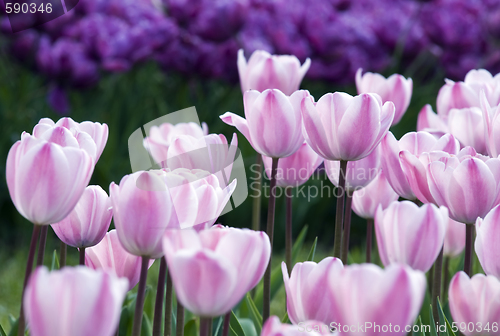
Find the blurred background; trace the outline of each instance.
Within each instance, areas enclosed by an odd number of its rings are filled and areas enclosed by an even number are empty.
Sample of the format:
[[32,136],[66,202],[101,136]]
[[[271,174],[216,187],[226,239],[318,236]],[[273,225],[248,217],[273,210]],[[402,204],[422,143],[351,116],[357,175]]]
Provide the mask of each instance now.
[[[354,74],[358,68],[387,75],[399,73],[414,80],[414,89],[411,105],[400,123],[392,129],[397,138],[415,129],[418,112],[427,102],[435,106],[436,96],[445,79],[462,80],[469,69],[484,68],[495,74],[500,70],[500,0],[446,0],[424,1],[400,0],[81,0],[71,11],[54,20],[13,34],[6,14],[0,15],[0,163],[0,175],[5,176],[5,164],[9,148],[19,139],[22,131],[30,132],[40,118],[69,116],[77,121],[91,120],[109,124],[109,140],[92,177],[91,184],[99,184],[108,192],[110,183],[131,172],[127,143],[129,135],[144,124],[160,116],[195,105],[201,120],[208,124],[210,133],[222,133],[229,137],[236,131],[246,166],[255,163],[255,153],[243,136],[233,128],[221,122],[219,116],[228,110],[244,116],[236,63],[238,49],[243,49],[247,58],[254,50],[262,49],[275,54],[293,54],[303,62],[308,56],[313,62],[301,86],[317,98],[328,92],[343,91],[355,95]],[[0,315],[5,308],[11,281],[16,281],[15,260],[25,258],[32,225],[19,215],[11,202],[4,177],[0,181]],[[334,197],[298,198],[294,199],[294,236],[308,223],[307,241],[321,236],[319,243],[325,251],[333,248]],[[221,224],[239,227],[251,227],[252,198],[248,198],[240,207],[220,218]],[[284,198],[277,201],[275,246],[278,251],[284,248]],[[364,242],[365,222],[353,215],[352,246],[360,245]],[[57,246],[55,235],[49,233],[47,255]],[[264,226],[267,212],[267,199],[262,198],[262,222]],[[40,23],[41,17],[29,16],[31,26]],[[0,0],[1,10],[5,12],[5,4]],[[307,183],[320,185],[318,180]]]

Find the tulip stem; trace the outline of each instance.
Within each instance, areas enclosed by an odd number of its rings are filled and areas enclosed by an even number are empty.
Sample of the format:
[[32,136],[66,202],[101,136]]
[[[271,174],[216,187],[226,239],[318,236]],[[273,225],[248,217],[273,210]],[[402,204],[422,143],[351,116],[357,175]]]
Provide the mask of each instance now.
[[230,320],[231,315],[231,311],[224,315],[223,325],[222,336],[228,336],[229,332]]
[[25,326],[25,321],[23,307],[23,303],[24,291],[32,271],[35,252],[38,237],[40,232],[41,226],[37,225],[34,225],[33,228],[28,257],[23,285],[23,290],[21,299],[20,310],[20,315],[18,321],[18,331],[17,336],[24,336]]
[[432,299],[433,317],[435,322],[438,323],[439,321],[438,303],[438,299],[441,298],[441,293],[443,261],[443,247],[442,247],[435,262],[434,267],[434,274],[432,292]]
[[[275,209],[276,197],[276,178],[278,163],[279,158],[272,158],[272,165],[270,187],[270,193],[268,205],[267,230],[267,234],[270,240],[271,250],[272,251],[273,244],[274,226]],[[272,252],[269,261],[268,266],[265,273],[264,278],[263,303],[263,323],[266,322],[270,315],[271,287],[271,266]]]
[[172,299],[173,289],[172,280],[169,272],[167,270],[166,273],[166,285],[165,306],[165,310],[164,325],[165,323],[164,332],[164,336],[170,336],[172,333]]
[[346,192],[345,213],[344,228],[343,232],[342,253],[341,259],[344,265],[347,265],[348,260],[349,244],[350,233],[351,221],[351,216],[352,212],[351,207],[352,201],[352,197],[349,192]]
[[254,190],[253,198],[252,211],[252,229],[255,231],[260,231],[261,202],[262,186],[262,156],[258,153],[256,160],[255,167],[257,172],[257,176],[253,179],[256,180],[253,182],[254,186],[252,189]]
[[144,303],[147,276],[149,260],[149,257],[143,256],[142,258],[139,285],[137,293],[133,324],[132,332],[132,336],[139,336],[141,331],[142,319]]
[[180,303],[178,299],[177,300],[177,307],[176,332],[176,336],[183,336],[184,334],[184,308],[182,304]]
[[63,242],[61,241],[60,244],[60,267],[59,267],[60,269],[66,266],[67,247],[67,245]]
[[448,287],[450,281],[449,276],[449,267],[450,259],[447,255],[445,258],[444,256],[444,265],[443,274],[444,272],[443,289],[442,293],[443,297],[443,303],[447,299]]
[[160,260],[159,274],[157,287],[154,316],[152,336],[160,336],[161,332],[163,307],[163,302],[165,290],[165,282],[166,266],[166,262],[164,256]]
[[338,188],[341,192],[337,194],[336,219],[335,224],[334,251],[333,256],[337,258],[341,258],[342,242],[342,230],[344,214],[345,185],[345,178],[347,167],[347,161],[341,160],[340,163],[339,180],[339,184]]
[[474,226],[471,224],[466,224],[466,235],[465,254],[464,267],[464,271],[469,277],[471,276],[472,268],[473,239],[474,231]]
[[366,263],[371,263],[371,258],[373,235],[373,219],[367,219],[367,228],[366,247]]
[[207,318],[200,317],[200,336],[208,336],[209,334],[209,330],[210,320],[211,319]]
[[43,265],[45,248],[46,246],[46,242],[48,230],[48,225],[43,225],[41,228],[40,233],[39,246],[38,248],[37,261],[36,265],[39,266]]
[[292,217],[293,207],[292,209],[293,203],[292,188],[288,187],[285,189],[286,201],[286,235],[285,239],[286,249],[286,263],[289,275],[290,275],[293,267],[292,262]]
[[83,247],[80,247],[79,250],[79,265],[85,265],[85,249],[87,248]]

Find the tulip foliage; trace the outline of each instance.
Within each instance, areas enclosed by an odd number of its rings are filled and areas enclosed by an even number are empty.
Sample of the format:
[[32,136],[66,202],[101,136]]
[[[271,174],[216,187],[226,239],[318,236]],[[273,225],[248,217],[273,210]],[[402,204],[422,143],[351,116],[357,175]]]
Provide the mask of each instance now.
[[[484,70],[472,70],[462,83],[447,81],[438,93],[436,115],[428,105],[421,110],[416,131],[407,133],[398,140],[389,129],[400,121],[409,106],[413,89],[412,79],[395,74],[387,78],[375,73],[356,72],[357,96],[341,92],[327,93],[317,100],[306,90],[298,89],[311,64],[309,59],[302,65],[295,56],[273,55],[258,50],[247,60],[241,50],[237,60],[243,94],[244,117],[228,111],[220,116],[222,122],[235,127],[251,144],[270,181],[266,231],[250,230],[249,217],[236,224],[218,217],[233,206],[232,197],[247,181],[233,175],[239,145],[237,132],[229,142],[225,135],[209,133],[207,125],[190,122],[152,126],[142,144],[158,168],[133,172],[110,184],[108,190],[88,183],[108,140],[108,125],[64,118],[56,122],[44,117],[30,133],[24,132],[10,150],[6,165],[7,187],[16,210],[34,225],[29,249],[19,318],[13,325],[10,335],[54,336],[81,335],[159,336],[172,334],[189,336],[326,335],[389,335],[428,334],[500,335],[500,160],[497,148],[496,119],[500,106],[500,80]],[[300,258],[307,226],[297,235],[292,232],[293,190],[321,173],[335,188],[336,218],[329,223],[315,223],[311,217],[309,225],[332,225],[335,229],[335,244],[316,238],[306,258]],[[285,260],[273,250],[274,228],[282,222],[274,215],[279,188],[283,188],[286,201]],[[366,221],[366,257],[353,253],[349,234],[352,211]],[[49,225],[62,243],[60,252],[54,251],[51,270],[42,264]],[[66,265],[66,246],[79,249],[80,265]],[[159,268],[156,292],[148,285],[148,270]],[[316,244],[328,250],[328,256],[316,263],[315,259]],[[283,319],[274,316],[280,307],[288,312]],[[33,263],[38,244],[38,258],[34,272]]]

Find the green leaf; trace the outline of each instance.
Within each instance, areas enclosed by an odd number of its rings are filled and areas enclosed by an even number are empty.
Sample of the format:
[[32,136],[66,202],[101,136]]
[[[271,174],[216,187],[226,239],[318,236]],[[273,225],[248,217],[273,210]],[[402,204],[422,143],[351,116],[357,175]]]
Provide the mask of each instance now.
[[413,336],[425,336],[425,332],[422,332],[421,326],[423,325],[422,320],[420,314],[417,320],[415,325],[417,325],[419,326],[418,331],[413,331]]
[[236,316],[233,311],[231,311],[230,326],[229,335],[232,336],[246,336],[242,327]]
[[297,259],[298,255],[300,252],[302,248],[308,229],[308,225],[305,225],[300,232],[292,247],[292,260],[294,264]]
[[314,259],[318,238],[316,237],[314,241],[310,251],[306,260],[309,261],[313,261]]
[[10,332],[9,332],[8,336],[16,336],[18,332],[18,320],[14,320],[16,321],[12,323]]
[[7,336],[6,332],[4,330],[0,324],[0,336]]
[[192,319],[186,322],[184,326],[184,335],[187,336],[197,336],[198,334],[196,319]]
[[429,310],[430,326],[430,332],[431,336],[438,336],[436,329],[435,320],[434,322],[432,306],[431,305]]
[[141,336],[151,336],[152,334],[152,325],[147,315],[145,314],[143,314],[141,328]]
[[256,327],[259,334],[262,328],[262,317],[257,307],[251,297],[249,293],[247,293],[245,297],[245,302],[247,305],[249,309],[250,313],[250,317],[253,321]]
[[125,307],[122,307],[120,319],[119,324],[119,336],[126,336],[130,327],[130,331],[131,329],[132,319],[129,314],[129,310],[127,306],[123,306]]
[[285,314],[281,320],[282,323],[288,323],[290,322],[288,314],[288,312],[285,312]]
[[251,319],[243,318],[238,320],[244,332],[245,336],[258,336],[258,334],[254,324],[252,320]]
[[440,301],[438,297],[438,313],[439,311],[440,320],[444,323],[446,323],[446,327],[447,335],[450,336],[455,336],[457,335],[453,332],[452,327],[446,316],[443,311]]
[[223,317],[219,317],[216,330],[214,334],[214,336],[217,336],[222,333],[222,327],[224,319]]
[[53,253],[51,265],[51,271],[55,269],[59,269],[60,267],[59,259],[58,258],[56,249],[55,251],[54,249]]

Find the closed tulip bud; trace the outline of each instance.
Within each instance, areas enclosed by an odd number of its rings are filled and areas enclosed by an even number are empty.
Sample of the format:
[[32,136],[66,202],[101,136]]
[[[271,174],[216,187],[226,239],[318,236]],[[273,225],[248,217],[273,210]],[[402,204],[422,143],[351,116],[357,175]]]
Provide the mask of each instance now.
[[448,294],[449,300],[449,306],[453,320],[460,329],[463,334],[467,336],[489,336],[498,335],[500,320],[500,302],[498,299],[500,296],[500,281],[496,278],[490,275],[477,274],[470,278],[463,272],[458,272],[451,281]]
[[288,315],[292,323],[296,324],[310,320],[316,320],[328,324],[334,320],[331,304],[329,297],[325,295],[328,289],[328,281],[330,272],[339,272],[343,267],[341,260],[336,258],[328,257],[317,264],[313,262],[296,263],[289,278],[286,263],[282,263],[282,272],[286,291]]
[[382,103],[380,96],[373,94],[363,94],[353,97],[345,93],[336,92],[326,94],[315,103],[312,96],[307,97],[302,100],[301,109],[304,120],[304,135],[308,144],[321,156],[326,160],[335,160],[356,161],[368,156],[377,146],[386,134],[393,120],[395,108],[392,102]]
[[[426,279],[424,273],[412,269],[407,266],[398,264],[391,265],[384,269],[372,264],[349,265],[339,272],[331,272],[328,284],[330,288],[328,292],[331,298],[335,322],[337,326],[365,326],[362,335],[373,336],[389,333],[385,329],[392,325],[392,335],[406,335],[405,327],[413,324],[419,313],[424,298],[426,286]],[[342,335],[360,335],[359,329],[345,328],[340,328]],[[372,323],[370,327],[366,327],[368,323]]]
[[492,157],[498,157],[500,154],[500,129],[498,119],[499,114],[500,116],[500,110],[497,105],[491,106],[486,97],[484,91],[482,91],[480,97],[482,115],[484,122],[484,132],[485,144],[488,154]]
[[498,245],[500,214],[500,205],[496,205],[484,218],[485,219],[478,218],[476,222],[476,230],[477,234],[475,242],[475,250],[481,265],[485,273],[489,275],[492,275],[500,279],[500,257],[499,259],[500,252],[499,243]]
[[168,267],[176,292],[178,300],[190,311],[203,317],[212,317],[223,315],[231,310],[243,297],[250,290],[257,285],[264,273],[269,262],[271,247],[268,236],[263,232],[259,232],[242,229],[214,227],[210,229],[197,232],[189,229],[179,230],[167,230],[163,240],[163,247]]
[[66,267],[58,271],[48,272],[47,268],[42,266],[36,269],[30,278],[25,291],[23,301],[24,310],[30,329],[30,336],[86,336],[90,335],[97,336],[110,336],[114,334],[118,325],[123,301],[128,290],[128,281],[102,271],[93,270],[83,266],[71,267]]
[[105,235],[109,227],[112,217],[111,202],[106,192],[99,186],[88,186],[85,190],[82,196],[73,210],[66,218],[59,222],[51,225],[54,231],[60,240],[66,244],[77,248],[94,246],[101,241]]
[[465,247],[466,231],[466,226],[462,223],[456,221],[450,218],[449,219],[446,232],[444,241],[443,252],[444,256],[453,257],[457,256],[463,251]]
[[309,96],[309,92],[303,90],[295,91],[291,96],[287,96],[278,89],[269,89],[261,93],[254,90],[249,90],[244,93],[244,101],[245,119],[231,112],[227,112],[219,117],[228,125],[234,126],[245,136],[252,146],[259,154],[275,158],[281,158],[289,156],[296,152],[304,142],[302,131],[302,119],[300,109],[300,105],[303,98]]
[[256,90],[261,92],[270,89],[277,89],[290,96],[294,91],[298,90],[301,82],[310,67],[311,62],[308,57],[301,67],[299,60],[294,55],[272,55],[265,51],[261,50],[255,50],[247,62],[242,49],[238,50],[238,62],[237,62],[242,92],[249,90]]
[[417,180],[412,174],[404,172],[404,163],[406,158],[411,161],[416,168],[416,176],[423,175],[421,179],[425,180],[425,155],[420,161],[420,157],[425,153],[433,151],[442,151],[455,154],[461,149],[459,143],[452,135],[447,134],[437,139],[428,132],[410,132],[406,134],[398,141],[390,131],[381,142],[382,159],[381,164],[382,168],[389,183],[396,193],[400,196],[407,199],[424,198],[422,195],[429,195],[428,187],[423,185],[423,192],[413,186],[417,185]]
[[388,207],[390,203],[398,200],[399,196],[392,188],[388,182],[382,169],[375,179],[364,188],[354,191],[352,201],[352,210],[360,217],[368,219],[374,219],[376,211],[380,204],[383,210]]
[[[121,278],[128,278],[128,289],[131,290],[139,282],[141,266],[141,258],[130,253],[125,250],[119,240],[116,230],[110,230],[105,236],[97,245],[86,249],[85,260],[85,265],[90,268],[95,269],[100,269],[113,274]],[[150,260],[149,267],[153,264],[154,260]]]
[[377,210],[375,218],[375,228],[380,257],[383,264],[387,266],[393,263],[400,263],[405,264],[416,270],[427,272],[432,266],[443,246],[448,220],[448,210],[444,207],[439,208],[432,204],[425,204],[419,208],[414,202],[406,201],[400,202],[394,201],[384,211],[380,206]]
[[375,93],[379,95],[384,103],[391,100],[395,106],[395,113],[392,125],[396,124],[401,120],[409,105],[411,99],[413,87],[413,83],[411,78],[407,79],[401,75],[397,74],[394,74],[387,78],[377,73],[368,72],[362,75],[362,69],[358,69],[356,76],[356,85],[358,94],[369,93]]
[[[323,159],[314,152],[308,144],[304,142],[300,148],[293,154],[285,158],[283,158],[278,161],[277,175],[276,177],[277,181],[277,186],[284,187],[297,187],[307,182],[314,172],[320,166],[323,161]],[[262,156],[265,168],[266,175],[270,178],[272,165],[272,158],[264,156]]]
[[163,254],[161,243],[162,236],[167,228],[175,228],[179,226],[171,196],[160,171],[150,171],[144,172],[140,171],[123,177],[118,186],[113,181],[110,186],[110,197],[113,210],[114,223],[121,243],[128,252],[134,255],[148,257],[152,259],[160,258]]
[[12,201],[21,215],[35,224],[44,225],[58,222],[68,216],[79,200],[91,177],[94,168],[92,159],[84,150],[71,146],[63,147],[57,144],[36,138],[24,132],[21,139],[12,146],[7,157],[6,170],[7,184]]
[[153,158],[157,163],[161,163],[167,160],[168,156],[168,150],[173,141],[181,135],[188,135],[197,139],[202,137],[208,135],[208,126],[203,122],[201,127],[197,124],[193,122],[189,122],[187,123],[179,123],[174,125],[169,123],[164,123],[159,126],[152,126],[149,132],[149,136],[144,139],[144,146],[149,152]]
[[293,325],[281,323],[280,319],[276,316],[270,316],[264,325],[262,329],[261,336],[298,336],[303,335],[308,336],[331,335],[335,335],[336,333],[331,334],[330,330],[329,325],[316,321],[312,321],[302,322],[297,325]]
[[[347,164],[347,168],[345,174],[345,189],[351,193],[368,185],[380,172],[380,149],[377,147],[365,158],[355,161],[349,161]],[[327,161],[325,163],[325,168],[327,176],[334,185],[338,187],[339,185],[339,181],[340,161]]]
[[451,218],[462,223],[470,224],[474,224],[478,217],[483,218],[498,202],[499,189],[500,159],[494,158],[488,158],[478,154],[470,147],[466,147],[456,156],[450,157],[446,156],[442,157],[437,160],[432,160],[426,167],[427,179],[430,192],[436,204],[445,206],[449,209]]

